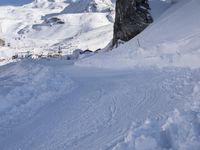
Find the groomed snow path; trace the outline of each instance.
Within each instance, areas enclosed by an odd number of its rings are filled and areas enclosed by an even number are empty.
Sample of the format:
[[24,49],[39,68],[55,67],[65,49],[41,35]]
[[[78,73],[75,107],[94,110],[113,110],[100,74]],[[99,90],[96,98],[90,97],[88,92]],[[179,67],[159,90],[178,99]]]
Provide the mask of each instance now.
[[[157,120],[162,122],[167,117],[167,113],[172,111],[176,108],[180,109],[189,101],[191,101],[194,87],[198,81],[199,71],[195,70],[174,68],[168,69],[142,68],[138,68],[127,70],[105,70],[92,68],[76,67],[56,62],[46,61],[40,62],[29,60],[14,64],[10,64],[0,68],[0,81],[1,85],[0,88],[1,100],[6,100],[4,109],[3,105],[0,111],[0,146],[1,150],[82,150],[111,149],[124,140],[134,121],[135,122],[141,122],[148,118]],[[21,70],[16,72],[12,70]],[[6,105],[8,101],[10,106]]]

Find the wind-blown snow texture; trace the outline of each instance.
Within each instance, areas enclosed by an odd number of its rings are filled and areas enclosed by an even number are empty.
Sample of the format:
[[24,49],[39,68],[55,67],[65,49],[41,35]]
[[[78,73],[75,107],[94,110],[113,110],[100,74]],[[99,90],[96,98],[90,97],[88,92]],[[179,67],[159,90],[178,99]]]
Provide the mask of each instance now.
[[[165,5],[164,10],[166,10],[155,22],[136,38],[112,51],[89,55],[85,55],[75,62],[63,59],[42,59],[38,60],[26,59],[19,62],[7,64],[0,67],[0,149],[5,150],[42,150],[46,149],[51,150],[99,150],[192,150],[200,150],[200,87],[199,48],[199,27],[200,23],[198,20],[200,14],[199,9],[200,4],[198,0],[186,1],[188,0],[180,0],[171,6]],[[65,17],[76,18],[72,20],[77,23],[83,18],[83,22],[93,23],[97,27],[100,23],[90,21],[99,16],[88,12],[85,14],[80,13],[72,14],[63,14]],[[34,11],[32,3],[20,10]],[[0,48],[1,54],[5,54],[9,48]],[[81,17],[81,15],[92,16],[89,20]],[[1,7],[7,12],[3,14],[7,14],[8,7]],[[102,30],[98,30],[100,35],[103,34]],[[89,34],[88,37],[95,36],[94,34]],[[141,45],[138,48],[138,38]],[[13,14],[9,16],[14,18]],[[43,28],[40,33],[44,32]],[[96,29],[92,32],[96,33]]]

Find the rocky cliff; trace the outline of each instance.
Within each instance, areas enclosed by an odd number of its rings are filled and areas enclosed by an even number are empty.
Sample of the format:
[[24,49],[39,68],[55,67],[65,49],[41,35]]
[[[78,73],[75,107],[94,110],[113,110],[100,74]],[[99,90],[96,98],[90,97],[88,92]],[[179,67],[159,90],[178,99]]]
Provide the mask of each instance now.
[[117,47],[117,42],[118,40],[127,41],[133,38],[134,37],[146,28],[149,24],[153,22],[153,20],[149,12],[150,8],[148,2],[148,0],[117,0],[116,3],[116,14],[114,26],[114,33],[113,42],[113,46],[116,45]]
[[1,39],[0,40],[0,47],[3,46],[5,46],[5,41]]

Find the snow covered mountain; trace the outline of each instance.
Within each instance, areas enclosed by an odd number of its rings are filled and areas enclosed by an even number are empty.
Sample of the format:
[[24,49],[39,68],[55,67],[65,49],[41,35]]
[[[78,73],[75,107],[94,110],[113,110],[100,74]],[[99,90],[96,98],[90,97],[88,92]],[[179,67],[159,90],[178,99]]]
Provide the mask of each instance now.
[[[199,0],[178,0],[171,2],[151,0],[152,13],[155,21],[135,38],[111,51],[92,53],[82,55],[75,61],[63,58],[24,59],[20,61],[6,64],[0,67],[0,150],[13,150],[17,149],[26,150],[41,150],[45,149],[52,150],[153,150],[200,150],[200,78],[199,53],[200,48],[199,39],[200,13],[199,9],[200,5]],[[110,9],[103,9],[96,7],[88,7],[84,5],[78,5],[83,1],[59,1],[55,4],[51,2],[41,4],[42,1],[37,1],[37,6],[33,3],[20,7],[1,6],[0,12],[2,35],[6,40],[10,39],[11,47],[0,47],[0,56],[7,56],[12,53],[23,50],[25,44],[30,51],[38,52],[53,49],[58,45],[71,46],[72,51],[77,48],[83,49],[87,48],[91,49],[106,45],[112,39],[112,28],[113,22],[106,16],[110,13]],[[23,43],[20,38],[26,35]],[[85,6],[79,10],[76,6]],[[16,43],[16,48],[11,46]]]
[[1,55],[0,56],[5,58],[9,58],[16,53],[21,52],[31,51],[35,53],[39,53],[44,51],[44,50],[48,51],[53,48],[55,49],[62,46],[63,52],[68,53],[78,48],[84,50],[88,49],[93,50],[105,47],[109,43],[112,38],[112,31],[114,12],[114,3],[109,0],[105,1],[99,0],[85,0],[77,1],[67,0],[69,1],[59,0],[52,1],[44,0],[36,0],[29,4],[25,5],[21,7],[5,6],[1,6],[0,13],[0,17],[1,23],[0,25],[1,33],[0,37],[4,39],[11,46],[8,48],[4,48],[3,52],[0,51]]
[[[114,10],[115,0],[82,0],[77,1],[67,0],[68,1],[60,0],[51,1],[45,0],[36,0],[31,3],[20,7],[6,6],[1,6],[0,13],[0,38],[4,39],[9,47],[1,48],[0,53],[0,58],[3,59],[10,60],[10,58],[16,54],[29,51],[39,56],[42,53],[47,53],[53,49],[57,49],[61,48],[64,54],[68,54],[77,49],[86,50],[88,49],[94,51],[98,49],[103,48],[112,40],[113,32],[113,27],[115,11]],[[157,18],[169,5],[168,3],[153,0],[151,2],[152,8],[152,14]],[[156,9],[159,7],[159,10]]]

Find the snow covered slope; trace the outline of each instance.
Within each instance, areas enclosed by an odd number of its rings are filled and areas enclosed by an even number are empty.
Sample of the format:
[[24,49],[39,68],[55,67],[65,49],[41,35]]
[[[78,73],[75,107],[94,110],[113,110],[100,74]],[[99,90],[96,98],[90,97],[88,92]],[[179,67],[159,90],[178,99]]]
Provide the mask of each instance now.
[[[183,69],[173,68],[169,69],[137,68],[129,70],[118,71],[90,68],[83,68],[67,65],[67,61],[46,60],[36,61],[27,60],[15,64],[11,64],[0,68],[0,96],[1,103],[0,112],[0,145],[1,149],[6,150],[20,149],[41,150],[45,149],[52,150],[64,150],[62,149],[77,150],[86,149],[88,150],[101,149],[105,150],[110,149],[130,150],[136,146],[136,150],[141,150],[144,142],[156,149],[155,147],[162,149],[166,149],[167,147],[176,149],[176,147],[165,139],[173,140],[177,134],[181,138],[175,139],[183,143],[190,139],[182,137],[190,129],[195,129],[191,136],[194,136],[194,143],[199,134],[198,124],[200,120],[194,120],[190,117],[191,120],[197,128],[194,127],[190,128],[188,121],[180,116],[181,120],[167,121],[168,116],[171,117],[170,113],[176,108],[182,110],[185,104],[192,102],[193,100],[197,101],[200,86],[197,84],[200,80],[199,76],[200,70]],[[197,117],[199,113],[196,109],[190,111],[192,116]],[[179,134],[169,130],[175,130],[177,126],[181,126]],[[160,125],[166,121],[166,127],[161,130]],[[142,125],[148,117],[150,121]],[[188,128],[182,127],[182,122],[188,122],[183,124]],[[157,138],[161,134],[163,134],[161,138]],[[132,144],[137,140],[136,145]],[[183,128],[187,131],[182,132]],[[194,146],[192,142],[188,142]],[[190,115],[190,112],[185,113]]]
[[[180,0],[173,5],[161,16],[157,17],[156,21],[137,37],[129,42],[112,51],[94,54],[90,57],[86,55],[75,62],[63,59],[44,59],[36,60],[28,59],[15,63],[11,63],[0,67],[0,149],[7,150],[42,150],[46,149],[51,150],[150,150],[200,150],[200,130],[200,68],[198,62],[195,58],[199,58],[199,38],[198,34],[200,22],[198,21],[200,4],[199,0]],[[82,18],[88,24],[95,17],[90,12],[86,12],[86,16],[90,15],[89,20]],[[72,14],[74,22],[79,22],[81,13]],[[99,29],[99,35],[104,34],[98,24],[91,24]],[[38,22],[36,29],[43,28],[37,32],[42,32],[44,27]],[[56,15],[70,17],[70,14],[60,14],[60,12],[55,12]],[[92,39],[93,33],[85,35]],[[104,12],[97,12],[98,16]],[[85,30],[84,25],[80,29]],[[49,17],[49,15],[44,15],[44,17]]]
[[0,5],[6,5],[19,6],[27,4],[33,1],[34,0],[16,0],[18,1],[14,0],[1,0],[0,3]]
[[180,0],[175,3],[160,17],[150,26],[142,33],[132,40],[127,43],[122,45],[111,53],[102,54],[92,58],[86,59],[78,63],[79,65],[96,66],[110,68],[130,67],[139,66],[147,66],[155,65],[160,67],[167,66],[172,66],[191,67],[195,68],[200,66],[199,60],[200,56],[200,42],[199,44],[200,36],[200,32],[199,28],[200,24],[200,13],[199,8],[200,2],[197,0],[188,1],[186,0]]

